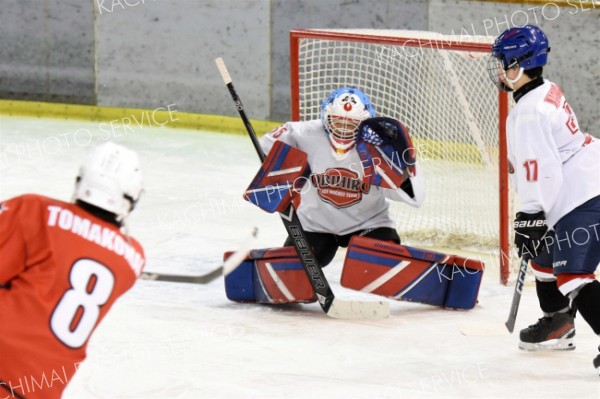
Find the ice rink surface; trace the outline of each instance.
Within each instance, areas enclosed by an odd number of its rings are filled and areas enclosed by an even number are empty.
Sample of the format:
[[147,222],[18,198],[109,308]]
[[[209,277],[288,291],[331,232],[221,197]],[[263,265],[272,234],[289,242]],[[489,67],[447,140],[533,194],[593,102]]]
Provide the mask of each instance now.
[[[226,299],[222,277],[207,285],[139,281],[115,306],[91,338],[86,361],[65,392],[65,398],[398,398],[600,398],[600,380],[592,366],[600,340],[579,317],[575,351],[555,353],[527,353],[517,349],[518,335],[463,336],[458,327],[465,322],[495,325],[501,329],[508,314],[513,288],[499,285],[497,271],[487,271],[477,307],[467,312],[442,310],[425,305],[391,302],[391,318],[380,321],[345,321],[328,318],[317,304],[288,306],[264,306],[235,304]],[[161,128],[127,129],[119,124],[6,117],[0,118],[0,199],[33,192],[69,201],[79,164],[90,146],[110,139],[140,152],[147,190],[129,221],[130,233],[141,241],[147,256],[146,271],[200,275],[217,267],[225,250],[234,250],[256,225],[259,229],[258,247],[281,246],[285,232],[278,216],[265,214],[242,200],[242,194],[260,164],[248,138],[243,136]],[[516,331],[541,318],[533,285],[524,290]],[[334,263],[324,269],[335,293],[342,299],[370,297],[338,286],[344,251],[339,251]]]

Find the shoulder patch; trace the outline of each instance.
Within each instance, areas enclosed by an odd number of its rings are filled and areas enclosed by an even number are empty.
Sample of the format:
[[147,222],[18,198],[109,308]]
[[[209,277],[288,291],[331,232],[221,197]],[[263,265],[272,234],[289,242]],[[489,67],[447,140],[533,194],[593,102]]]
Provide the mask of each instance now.
[[560,107],[561,99],[563,96],[562,90],[555,84],[553,82],[549,91],[544,99],[545,102],[552,104],[557,108],[559,108]]

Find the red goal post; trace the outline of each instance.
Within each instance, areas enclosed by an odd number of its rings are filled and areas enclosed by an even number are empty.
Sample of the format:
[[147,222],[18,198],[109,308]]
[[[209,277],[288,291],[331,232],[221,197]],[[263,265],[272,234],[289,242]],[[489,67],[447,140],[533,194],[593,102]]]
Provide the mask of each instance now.
[[485,66],[493,38],[485,37],[443,35],[432,32],[389,30],[291,30],[290,35],[290,60],[292,121],[318,118],[320,103],[328,93],[340,87],[355,85],[370,96],[378,115],[394,116],[406,123],[417,148],[428,191],[423,209],[412,210],[401,205],[394,208],[401,237],[409,242],[456,248],[498,248],[499,256],[484,260],[487,266],[494,263],[498,266],[501,283],[506,284],[511,274],[510,229],[510,210],[505,122],[509,106],[507,94],[497,90],[487,77]]

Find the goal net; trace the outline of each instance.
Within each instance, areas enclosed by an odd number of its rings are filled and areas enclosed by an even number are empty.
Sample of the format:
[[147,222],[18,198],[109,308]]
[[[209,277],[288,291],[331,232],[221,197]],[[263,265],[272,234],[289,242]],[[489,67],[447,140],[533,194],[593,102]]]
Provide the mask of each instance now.
[[509,275],[509,209],[505,146],[503,130],[508,106],[506,93],[500,93],[489,79],[485,68],[493,37],[449,36],[428,32],[388,30],[293,30],[291,36],[292,120],[308,120],[320,117],[320,104],[331,91],[347,86],[356,86],[369,96],[378,115],[399,118],[408,128],[417,151],[417,157],[426,185],[425,205],[418,209],[399,203],[392,203],[392,209],[403,243],[411,245],[428,245],[440,248],[472,249],[480,253],[495,254],[484,260],[487,266],[499,269],[502,283],[506,283]]

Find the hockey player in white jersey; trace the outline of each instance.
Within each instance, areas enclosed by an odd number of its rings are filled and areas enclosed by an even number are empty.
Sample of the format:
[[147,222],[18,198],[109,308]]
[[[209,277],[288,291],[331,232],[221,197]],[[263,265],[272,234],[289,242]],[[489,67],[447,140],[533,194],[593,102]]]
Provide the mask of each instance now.
[[[375,111],[368,97],[356,87],[346,87],[333,92],[323,102],[321,108],[321,118],[304,122],[288,122],[261,138],[261,146],[267,154],[276,141],[281,141],[306,153],[312,174],[309,181],[302,190],[298,216],[317,257],[323,266],[331,262],[339,246],[346,247],[352,234],[400,242],[395,221],[390,217],[388,199],[404,202],[417,208],[424,201],[424,188],[415,161],[410,161],[408,151],[414,151],[407,142],[397,145],[401,161],[409,164],[406,171],[409,175],[401,186],[394,189],[365,184],[365,160],[357,151],[357,137],[361,121],[375,116]],[[358,141],[382,142],[374,133],[368,134],[365,128],[365,134]],[[408,137],[408,132],[400,122],[396,124],[402,131]],[[289,238],[285,245],[291,245]]]
[[[515,243],[520,256],[530,261],[536,277],[536,290],[543,316],[538,322],[521,331],[519,347],[526,350],[566,350],[576,348],[573,339],[575,334],[574,315],[576,309],[596,333],[600,335],[600,282],[596,281],[594,273],[600,261],[600,242],[597,228],[600,224],[600,141],[582,132],[575,115],[558,85],[542,78],[543,67],[546,63],[550,47],[546,35],[536,26],[528,25],[523,27],[508,29],[497,38],[493,46],[488,70],[494,83],[503,90],[512,93],[516,104],[507,118],[507,135],[510,178],[520,200],[520,208],[515,220]],[[600,354],[594,361],[594,365],[600,372]]]
[[[484,268],[482,262],[401,245],[395,222],[390,216],[388,200],[401,201],[411,206],[419,207],[424,199],[424,188],[415,150],[406,127],[399,120],[388,117],[375,117],[375,111],[368,97],[356,87],[346,87],[335,91],[325,98],[320,108],[321,118],[303,122],[288,122],[268,133],[261,139],[260,144],[267,155],[245,194],[246,199],[269,213],[279,212],[282,218],[287,218],[287,211],[296,209],[299,220],[320,266],[327,266],[333,259],[339,247],[347,247],[340,282],[344,287],[399,300],[418,302],[449,309],[470,309],[475,306]],[[283,247],[253,250],[238,268],[224,277],[227,297],[233,301],[275,304],[312,302],[316,300],[315,292],[292,239],[288,236]]]

